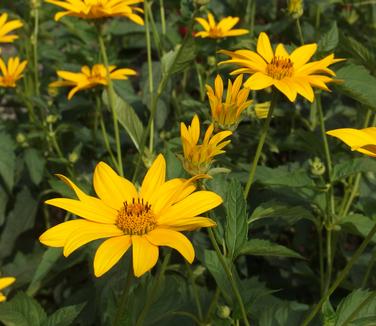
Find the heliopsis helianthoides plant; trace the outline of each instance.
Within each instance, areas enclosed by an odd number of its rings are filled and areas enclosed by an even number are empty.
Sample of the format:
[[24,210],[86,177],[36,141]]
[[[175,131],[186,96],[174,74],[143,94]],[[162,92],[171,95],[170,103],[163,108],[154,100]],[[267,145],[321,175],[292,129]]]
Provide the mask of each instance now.
[[225,152],[223,148],[231,142],[230,140],[223,141],[224,139],[230,136],[232,132],[228,130],[213,134],[214,130],[214,123],[210,124],[205,133],[204,138],[201,144],[198,144],[200,137],[200,122],[198,117],[196,114],[192,120],[191,125],[187,127],[184,123],[181,123],[180,131],[184,157],[182,159],[185,170],[192,175],[197,175],[208,172],[214,157]]
[[55,21],[59,20],[65,16],[73,16],[85,19],[98,19],[114,17],[125,17],[140,25],[144,24],[143,19],[136,13],[143,13],[142,9],[132,5],[139,3],[143,3],[143,0],[46,0],[46,2],[51,3],[66,10],[55,14]]
[[252,103],[252,100],[248,100],[250,90],[246,88],[242,88],[243,76],[241,73],[235,80],[233,84],[231,80],[228,80],[227,93],[224,101],[223,102],[224,90],[223,80],[219,74],[215,79],[214,90],[210,85],[206,85],[207,93],[209,99],[211,110],[211,116],[215,126],[225,130],[235,130],[240,121],[242,112]]
[[[61,71],[57,71],[58,76],[63,79],[53,82],[48,85],[51,87],[58,87],[73,86],[73,87],[68,94],[69,101],[77,92],[82,90],[92,88],[101,85],[108,86],[107,72],[106,67],[101,64],[95,64],[91,69],[87,66],[83,66],[80,72]],[[111,80],[124,80],[128,79],[128,76],[132,76],[137,74],[135,70],[127,68],[116,69],[116,66],[111,65],[109,68],[109,72]]]
[[376,158],[376,127],[370,127],[368,128],[360,129],[344,128],[336,129],[328,131],[327,132],[328,135],[333,136],[339,139],[352,148],[350,149]]
[[233,17],[229,16],[222,19],[217,23],[216,22],[214,16],[209,12],[207,20],[203,18],[199,17],[194,19],[204,28],[204,31],[200,31],[195,33],[195,37],[207,38],[211,38],[215,39],[242,35],[250,33],[247,29],[232,29],[239,21],[239,17]]
[[159,154],[146,174],[139,191],[131,182],[115,173],[107,164],[100,162],[96,167],[93,178],[94,189],[99,198],[87,195],[78,188],[74,183],[64,176],[58,176],[64,181],[75,191],[78,199],[59,198],[47,200],[46,203],[66,210],[82,218],[62,223],[44,232],[40,237],[40,241],[47,246],[56,247],[64,247],[64,256],[67,256],[80,247],[94,240],[108,238],[97,249],[94,260],[94,272],[97,277],[101,276],[114,266],[132,245],[133,268],[135,276],[139,277],[152,268],[157,262],[159,254],[159,246],[167,246],[178,250],[187,261],[192,263],[195,255],[193,246],[187,237],[183,235],[180,231],[189,231],[203,227],[212,227],[216,225],[214,221],[200,215],[216,207],[222,203],[221,197],[211,191],[197,191],[192,179],[187,180],[178,178],[165,181],[166,173],[166,163],[163,156]]
[[7,21],[8,17],[8,13],[4,13],[0,15],[0,43],[10,43],[19,38],[17,37],[19,36],[12,34],[9,35],[10,31],[11,32],[22,27],[23,23],[19,20],[15,20]]
[[335,58],[333,53],[320,60],[308,62],[317,50],[317,44],[314,43],[301,46],[295,49],[290,55],[282,44],[278,44],[274,52],[267,34],[261,32],[258,38],[257,45],[257,52],[246,50],[238,50],[234,51],[220,50],[219,52],[231,57],[231,59],[220,62],[219,64],[233,64],[241,67],[231,72],[232,75],[243,73],[251,74],[243,86],[253,90],[260,90],[273,86],[285,95],[291,102],[295,101],[298,93],[311,102],[313,102],[314,98],[313,88],[318,88],[326,91],[330,91],[326,84],[333,81],[335,74],[328,66],[332,64],[344,60]]
[[11,285],[15,282],[16,279],[13,277],[0,277],[0,298],[0,302],[2,302],[6,300],[6,297],[1,291],[2,290]]
[[7,65],[0,57],[0,87],[8,88],[12,88],[16,87],[16,82],[23,77],[23,72],[26,68],[27,62],[26,60],[21,62],[19,58],[17,57],[10,57],[8,60]]

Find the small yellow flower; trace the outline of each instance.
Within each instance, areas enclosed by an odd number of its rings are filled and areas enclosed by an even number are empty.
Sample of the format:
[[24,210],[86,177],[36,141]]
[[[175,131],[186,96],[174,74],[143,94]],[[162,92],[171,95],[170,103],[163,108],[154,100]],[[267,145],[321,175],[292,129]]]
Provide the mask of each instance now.
[[97,19],[113,17],[125,17],[140,25],[144,25],[143,19],[134,12],[143,13],[143,9],[131,5],[143,2],[145,0],[44,0],[47,2],[63,8],[67,11],[57,12],[55,18],[56,22],[65,16],[73,16],[85,19]]
[[185,123],[181,123],[181,139],[183,147],[184,156],[183,163],[185,170],[192,175],[197,175],[202,173],[206,173],[209,169],[214,157],[225,152],[222,148],[229,144],[231,140],[223,141],[223,140],[231,135],[232,131],[223,131],[213,135],[214,127],[213,123],[209,126],[205,134],[202,144],[198,144],[200,136],[200,122],[198,116],[195,115],[190,126],[186,127]]
[[0,302],[2,302],[6,300],[6,297],[1,291],[2,290],[7,287],[14,283],[16,279],[13,277],[2,277],[4,278],[0,278],[0,298]]
[[23,26],[23,23],[19,20],[15,20],[9,21],[7,22],[8,17],[8,13],[4,13],[0,15],[0,43],[11,43],[19,37],[16,35],[8,35],[10,32]]
[[249,33],[248,29],[232,29],[239,21],[239,17],[226,17],[219,21],[218,24],[215,21],[214,16],[210,13],[208,13],[208,19],[206,20],[203,18],[198,18],[194,19],[204,28],[204,31],[197,32],[194,37],[209,38],[214,38],[214,39],[227,37],[232,36],[236,36],[243,35]]
[[252,100],[248,100],[250,90],[245,88],[241,88],[243,80],[243,76],[241,73],[235,80],[233,84],[232,84],[231,80],[228,80],[227,92],[225,101],[223,103],[224,88],[223,81],[220,75],[217,75],[215,82],[215,90],[210,86],[206,84],[207,94],[209,99],[211,110],[212,119],[216,126],[218,126],[222,129],[235,130],[240,120],[240,115],[252,102]]
[[314,93],[312,87],[319,88],[323,90],[330,91],[326,84],[333,81],[334,72],[327,67],[332,64],[343,60],[344,59],[335,59],[333,53],[318,61],[308,62],[317,50],[317,44],[308,44],[297,48],[290,55],[282,44],[278,44],[274,53],[268,37],[263,31],[259,36],[257,44],[257,52],[246,50],[229,51],[224,50],[218,51],[231,57],[231,59],[218,63],[220,64],[234,64],[241,67],[235,70],[230,74],[235,74],[246,73],[251,75],[245,83],[244,86],[252,90],[257,90],[264,89],[271,86],[275,86],[279,91],[286,95],[291,102],[295,101],[298,93],[311,102],[314,100]]
[[94,189],[99,198],[87,195],[83,192],[71,181],[62,175],[57,175],[74,190],[78,199],[57,198],[45,201],[47,204],[64,209],[82,218],[64,222],[44,232],[39,239],[43,244],[53,247],[64,247],[63,253],[66,257],[80,247],[94,240],[107,238],[97,249],[94,260],[94,272],[97,277],[101,276],[114,266],[132,245],[133,267],[135,276],[139,277],[152,268],[157,262],[159,254],[159,246],[167,246],[178,250],[187,261],[192,263],[195,255],[194,249],[190,241],[179,231],[189,231],[202,227],[212,227],[216,225],[214,221],[208,218],[199,216],[203,213],[216,207],[222,203],[221,197],[211,191],[197,191],[193,183],[194,178],[187,180],[178,178],[165,181],[166,175],[166,163],[163,156],[159,154],[146,174],[139,192],[130,181],[118,175],[104,162],[100,162],[96,167],[93,178]]
[[335,137],[339,139],[349,146],[353,152],[354,150],[372,157],[376,157],[376,127],[370,127],[368,128],[360,129],[344,128],[327,131],[327,134]]
[[27,61],[20,62],[20,59],[17,57],[12,57],[8,59],[8,63],[6,64],[0,57],[0,87],[11,88],[17,87],[16,86],[16,82],[24,76],[22,74],[27,65]]
[[291,16],[295,19],[296,19],[302,16],[303,14],[303,0],[289,0],[288,3],[288,11]]
[[[69,101],[78,91],[82,90],[92,88],[98,85],[106,85],[108,84],[106,67],[101,64],[95,64],[91,69],[87,66],[83,66],[80,72],[76,73],[67,71],[57,71],[57,75],[64,80],[55,81],[49,84],[49,87],[55,87],[74,86],[74,88],[69,92],[68,97]],[[116,69],[116,66],[111,65],[109,68],[110,78],[113,80],[124,80],[128,79],[128,76],[135,75],[137,74],[135,70],[127,68],[120,69]]]

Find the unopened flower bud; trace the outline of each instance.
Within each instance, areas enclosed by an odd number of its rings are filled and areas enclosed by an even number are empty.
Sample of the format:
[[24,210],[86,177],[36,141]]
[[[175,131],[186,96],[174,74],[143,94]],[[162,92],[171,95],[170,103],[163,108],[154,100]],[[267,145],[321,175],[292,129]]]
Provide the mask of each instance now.
[[303,15],[303,0],[289,0],[288,5],[288,13],[295,19],[297,19]]
[[326,169],[324,163],[317,157],[316,156],[313,160],[309,160],[310,168],[311,173],[315,176],[320,176],[324,174]]
[[207,61],[208,65],[211,66],[215,66],[216,64],[216,58],[213,56],[208,56]]
[[230,314],[231,314],[231,310],[228,306],[224,305],[220,305],[218,308],[217,313],[218,317],[222,319],[226,319],[229,318]]
[[22,147],[27,147],[28,145],[28,144],[26,136],[22,133],[18,133],[16,137],[16,140],[18,144]]
[[79,158],[79,155],[75,152],[73,152],[69,154],[68,157],[69,162],[73,164],[77,162]]
[[46,120],[48,124],[53,124],[58,120],[58,116],[56,115],[48,115],[46,118]]

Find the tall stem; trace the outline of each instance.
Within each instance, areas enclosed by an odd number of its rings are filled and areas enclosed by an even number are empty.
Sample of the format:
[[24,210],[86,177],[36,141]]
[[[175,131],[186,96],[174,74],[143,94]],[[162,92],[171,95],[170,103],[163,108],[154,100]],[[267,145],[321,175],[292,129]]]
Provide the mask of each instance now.
[[203,316],[200,299],[197,287],[193,273],[190,265],[186,262],[186,266],[188,274],[189,280],[192,286],[192,291],[196,306],[200,322],[201,320],[202,322]]
[[246,326],[250,326],[244,304],[236,283],[232,273],[224,257],[221,252],[217,242],[215,239],[214,234],[211,228],[208,228],[208,230],[209,238],[216,252],[222,266],[224,270],[231,285],[231,287],[238,303],[240,307],[241,312],[244,323]]
[[113,325],[115,326],[119,326],[123,325],[122,321],[122,317],[124,314],[129,296],[130,292],[130,287],[132,282],[133,276],[132,265],[132,257],[129,262],[128,271],[128,272],[125,284],[122,295],[121,296],[118,307],[115,317]]
[[296,20],[296,24],[300,40],[302,46],[303,44],[304,46],[304,39],[301,27],[300,20],[298,17]]
[[32,1],[32,12],[34,16],[34,27],[33,34],[31,40],[33,51],[34,84],[35,89],[34,91],[36,96],[39,96],[40,92],[39,91],[39,81],[38,60],[38,45],[39,23],[39,9],[40,5],[39,0],[34,0],[36,1]]
[[324,302],[329,299],[329,298],[342,282],[344,280],[356,261],[363,252],[366,247],[376,233],[376,222],[371,230],[348,262],[345,267],[340,273],[337,278],[329,289],[314,308],[311,312],[306,318],[300,326],[307,326],[312,320],[320,310]]
[[269,129],[270,123],[276,103],[277,99],[277,92],[273,89],[271,104],[268,113],[268,115],[265,122],[261,133],[256,151],[250,171],[247,183],[244,192],[244,197],[247,198],[253,182],[257,166],[263,147],[267,134]]
[[118,173],[122,176],[124,175],[123,170],[122,157],[121,148],[120,135],[117,115],[115,105],[115,94],[112,81],[110,77],[108,57],[102,33],[102,25],[98,29],[98,38],[103,64],[105,65],[107,74],[107,90],[108,100],[109,106],[112,112],[113,121],[115,137],[117,153],[117,160],[118,164],[117,165]]

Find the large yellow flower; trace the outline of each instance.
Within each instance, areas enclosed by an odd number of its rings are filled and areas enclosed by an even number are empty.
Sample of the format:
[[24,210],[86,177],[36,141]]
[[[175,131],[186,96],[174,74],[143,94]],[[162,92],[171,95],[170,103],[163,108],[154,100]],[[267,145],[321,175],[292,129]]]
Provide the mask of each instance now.
[[326,133],[339,139],[351,147],[351,150],[355,150],[361,153],[374,157],[376,157],[376,127],[370,127],[368,128],[360,129],[344,128],[327,131]]
[[0,87],[10,88],[11,86],[12,88],[16,87],[16,81],[23,77],[22,73],[26,67],[27,63],[27,61],[20,62],[20,59],[17,57],[12,57],[8,59],[8,63],[6,64],[0,57]]
[[230,143],[230,140],[224,141],[223,140],[231,135],[232,131],[223,131],[213,135],[214,125],[210,124],[205,134],[202,144],[198,144],[200,136],[200,122],[198,116],[195,115],[190,126],[187,127],[184,123],[181,123],[181,140],[182,142],[184,155],[183,164],[186,171],[193,175],[204,173],[206,173],[209,169],[214,157],[225,152],[223,149],[226,145]]
[[74,183],[64,176],[59,175],[76,193],[78,200],[63,198],[47,200],[46,204],[62,208],[82,218],[62,223],[46,231],[40,236],[40,240],[43,244],[53,247],[64,247],[64,256],[68,256],[78,248],[93,240],[107,238],[97,249],[94,260],[94,273],[98,278],[112,268],[132,245],[133,265],[134,274],[138,277],[152,268],[157,263],[159,252],[158,246],[169,246],[179,251],[188,262],[192,262],[195,254],[191,242],[180,231],[189,231],[202,227],[210,227],[215,226],[215,221],[199,215],[221,204],[223,199],[211,191],[195,191],[193,180],[173,179],[165,182],[166,168],[166,163],[163,156],[159,155],[153,163],[142,182],[141,188],[138,192],[131,182],[115,173],[107,164],[100,162],[96,167],[93,178],[94,189],[99,198],[90,196],[81,191]]
[[0,15],[0,43],[10,43],[17,39],[19,37],[16,35],[8,35],[10,32],[23,26],[22,22],[19,20],[15,20],[9,21],[7,22],[8,17],[8,13],[4,13]]
[[227,129],[234,130],[237,126],[240,120],[240,115],[252,102],[252,100],[248,100],[250,90],[246,88],[241,88],[243,81],[243,76],[241,73],[235,80],[233,84],[232,84],[231,80],[228,80],[227,92],[225,101],[223,103],[224,88],[223,81],[220,75],[217,75],[215,82],[215,89],[208,85],[206,87],[211,109],[212,121],[222,129]]
[[134,12],[144,13],[142,9],[137,7],[132,6],[132,5],[143,2],[143,0],[44,0],[47,2],[63,8],[67,11],[57,12],[54,20],[58,20],[65,16],[74,16],[86,19],[98,19],[112,17],[125,17],[140,25],[144,24],[143,19]]
[[[66,71],[57,71],[57,75],[64,80],[61,80],[50,83],[49,87],[54,87],[75,86],[71,90],[68,95],[68,99],[71,99],[78,91],[86,89],[92,88],[98,85],[108,85],[107,75],[107,71],[105,66],[101,64],[95,64],[91,69],[87,66],[82,66],[81,72],[77,73]],[[128,79],[128,76],[135,75],[137,74],[135,70],[127,68],[120,69],[116,69],[116,66],[111,65],[109,68],[110,78],[113,80],[124,80]]]
[[216,24],[214,17],[211,13],[208,13],[208,19],[206,20],[203,18],[198,18],[194,19],[205,29],[202,31],[195,33],[195,37],[208,38],[214,38],[214,39],[227,37],[230,36],[235,36],[244,35],[250,32],[246,29],[232,29],[238,23],[239,19],[238,17],[233,17],[229,16],[222,19]]
[[318,61],[309,61],[317,49],[317,43],[309,44],[299,47],[289,54],[281,43],[277,45],[274,53],[268,37],[263,31],[259,36],[257,43],[257,52],[246,50],[229,51],[224,50],[218,51],[231,57],[231,59],[218,63],[225,64],[232,63],[242,68],[234,70],[231,74],[247,73],[251,75],[245,83],[245,87],[254,90],[260,90],[274,85],[279,91],[286,95],[291,102],[295,101],[298,93],[311,102],[314,100],[314,93],[312,87],[316,87],[330,92],[326,84],[332,81],[335,74],[328,66],[332,64],[344,60],[342,59],[335,59],[333,53]]
[[4,278],[0,278],[0,298],[0,302],[2,302],[6,300],[6,297],[1,291],[2,290],[7,287],[14,283],[16,279],[13,277],[2,277]]

